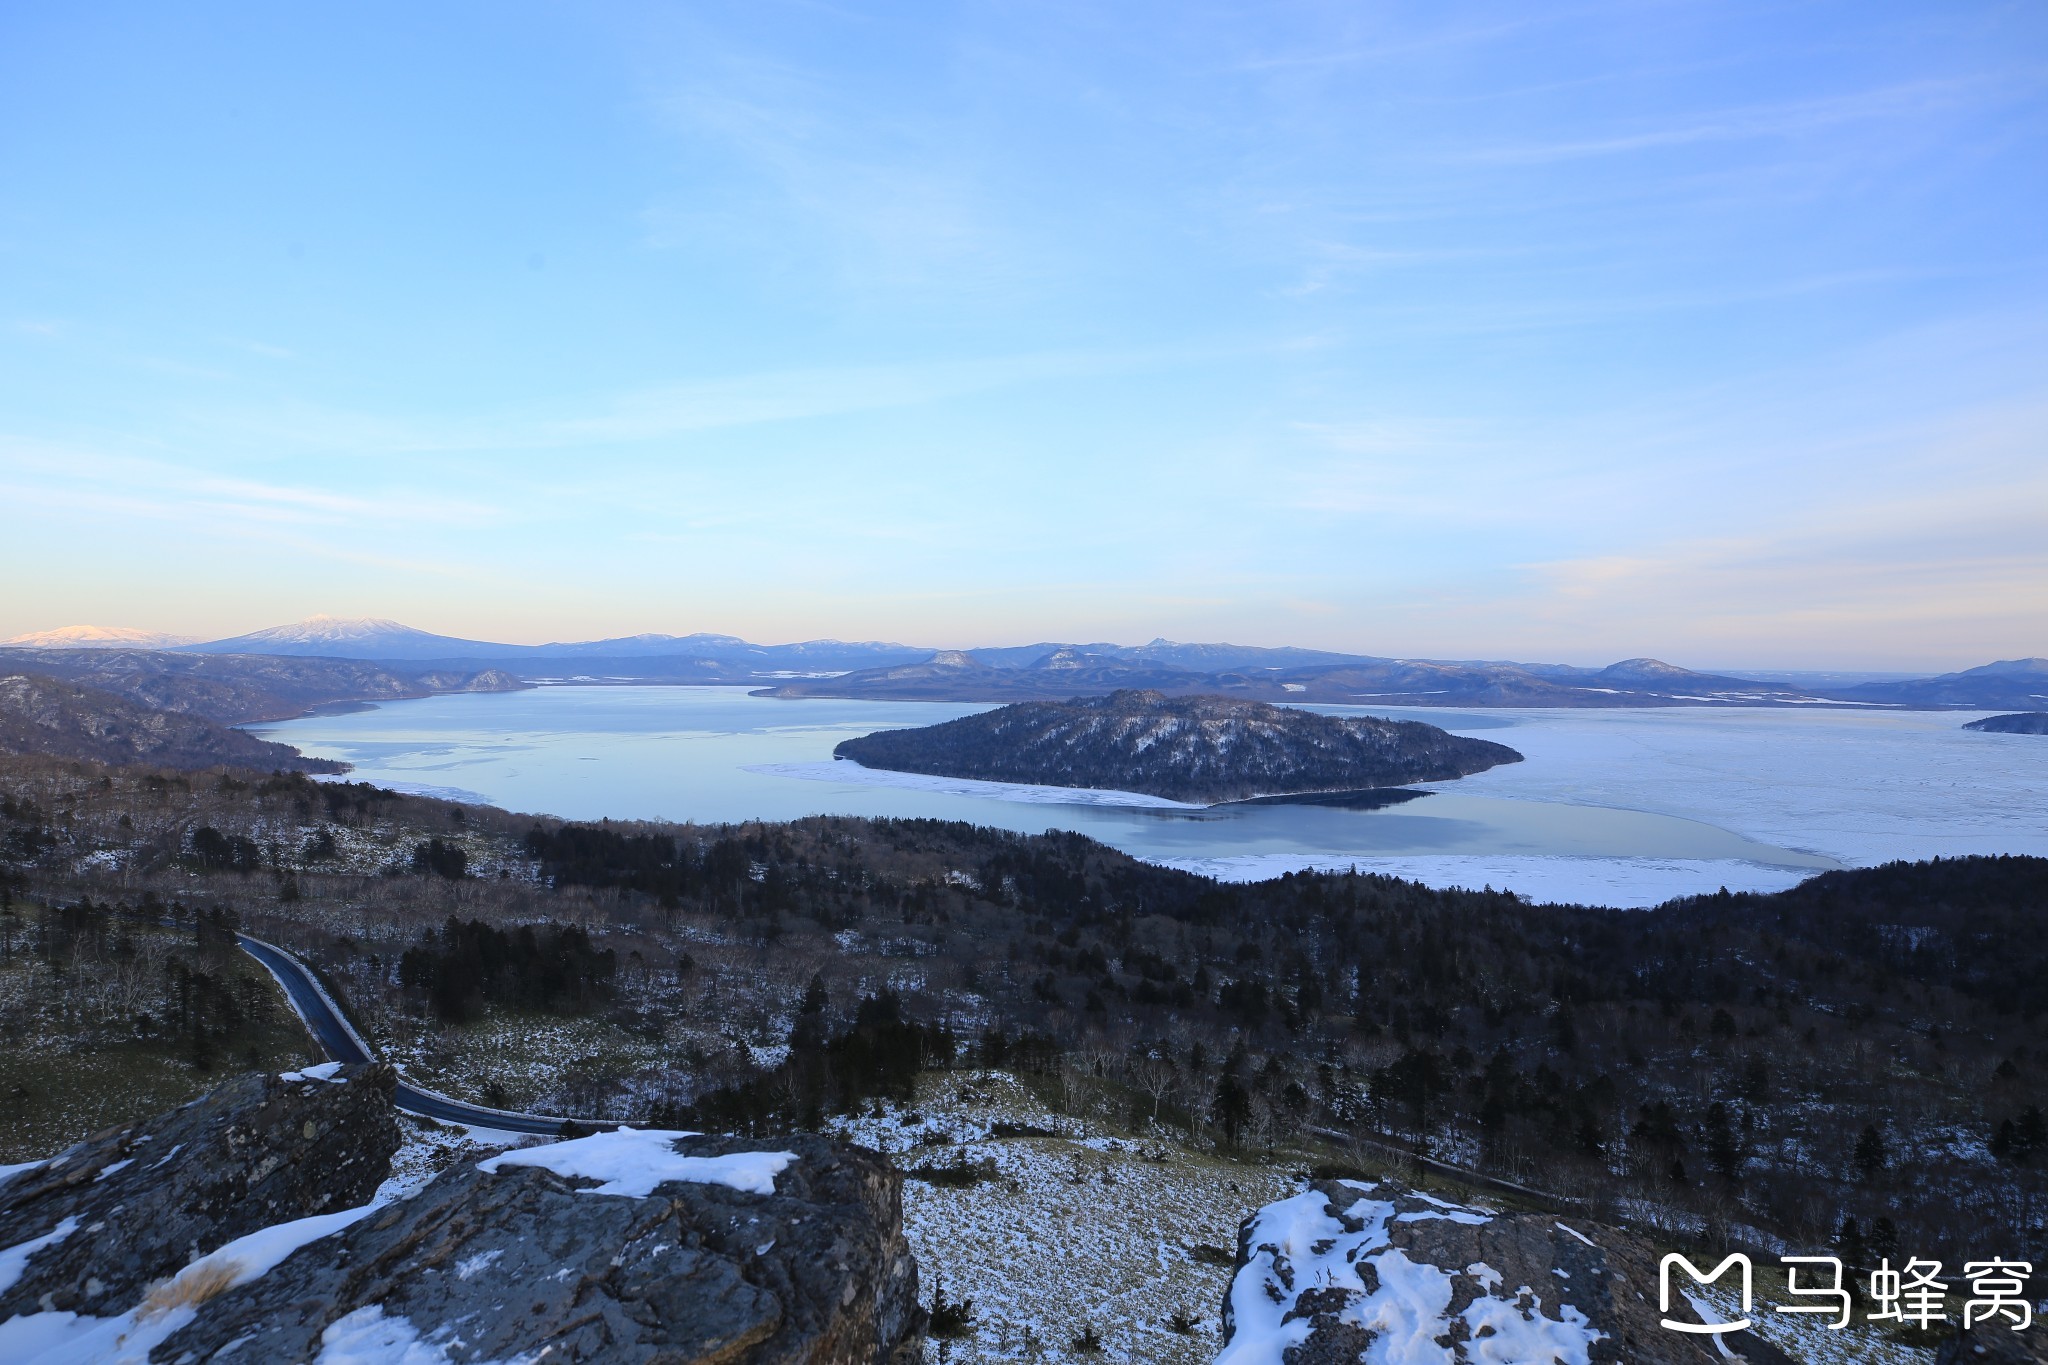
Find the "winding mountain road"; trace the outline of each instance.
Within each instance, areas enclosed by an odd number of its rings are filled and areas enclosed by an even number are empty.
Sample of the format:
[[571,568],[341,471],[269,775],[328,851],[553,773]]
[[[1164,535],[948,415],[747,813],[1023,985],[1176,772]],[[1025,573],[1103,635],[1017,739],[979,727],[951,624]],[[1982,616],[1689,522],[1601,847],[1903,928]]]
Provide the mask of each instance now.
[[[281,948],[244,934],[236,934],[240,947],[267,969],[278,982],[316,1042],[329,1059],[346,1063],[366,1063],[378,1060],[376,1054],[356,1032],[307,966]],[[399,1110],[447,1123],[522,1134],[559,1135],[569,1118],[512,1112],[471,1105],[399,1080],[394,1101]],[[615,1121],[605,1120],[602,1126],[617,1126]]]

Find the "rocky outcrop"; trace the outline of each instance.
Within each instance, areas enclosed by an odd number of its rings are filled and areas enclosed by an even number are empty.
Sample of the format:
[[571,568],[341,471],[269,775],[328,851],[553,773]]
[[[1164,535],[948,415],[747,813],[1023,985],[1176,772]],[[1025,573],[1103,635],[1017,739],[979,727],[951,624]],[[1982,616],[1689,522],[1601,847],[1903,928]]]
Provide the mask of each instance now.
[[237,1339],[251,1360],[305,1360],[366,1330],[439,1344],[457,1361],[524,1358],[546,1346],[548,1360],[690,1365],[845,1365],[915,1361],[923,1338],[916,1267],[901,1229],[899,1176],[881,1159],[811,1136],[766,1142],[688,1138],[675,1147],[685,1157],[708,1157],[774,1147],[792,1155],[765,1194],[714,1182],[668,1181],[644,1195],[602,1192],[599,1177],[565,1176],[535,1165],[464,1163],[425,1188],[208,1304],[195,1321],[159,1347],[159,1359],[207,1358]]
[[[1612,1227],[1532,1213],[1497,1213],[1462,1207],[1390,1184],[1331,1180],[1258,1211],[1241,1226],[1237,1269],[1225,1301],[1223,1365],[1351,1365],[1380,1341],[1375,1359],[1625,1362],[1629,1365],[1713,1365],[1724,1360],[1711,1337],[1679,1333],[1660,1326],[1658,1255],[1644,1240]],[[1788,1365],[1789,1358],[1752,1332],[1719,1337],[1739,1359],[1758,1365]],[[1692,1324],[1702,1321],[1689,1303],[1677,1302],[1669,1316]]]
[[41,1246],[23,1256],[17,1279],[0,1291],[0,1319],[38,1311],[110,1316],[133,1306],[152,1283],[182,1269],[193,1258],[266,1226],[365,1203],[386,1175],[400,1139],[391,1103],[396,1074],[382,1064],[341,1069],[329,1080],[289,1080],[267,1075],[244,1075],[180,1109],[145,1122],[108,1130],[0,1184],[0,1247]]
[[920,1357],[924,1322],[916,1266],[902,1229],[899,1177],[883,1158],[810,1135],[765,1142],[622,1129],[460,1161],[414,1195],[374,1202],[398,1143],[390,1067],[324,1065],[287,1078],[248,1075],[167,1116],[98,1136],[0,1185],[0,1357],[26,1342],[68,1340],[74,1359],[96,1359],[99,1344],[121,1342],[122,1359],[304,1361],[318,1358],[584,1362],[660,1365],[909,1365]]

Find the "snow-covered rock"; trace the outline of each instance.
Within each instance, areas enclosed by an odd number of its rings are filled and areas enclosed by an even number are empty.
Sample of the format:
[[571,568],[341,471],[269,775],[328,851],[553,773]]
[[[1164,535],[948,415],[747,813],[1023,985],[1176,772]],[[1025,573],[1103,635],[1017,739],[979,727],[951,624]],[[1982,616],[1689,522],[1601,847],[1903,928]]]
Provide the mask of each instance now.
[[[347,1084],[306,1084],[268,1075],[246,1075],[221,1086],[192,1104],[153,1119],[111,1130],[11,1176],[0,1187],[0,1247],[15,1250],[42,1241],[6,1274],[0,1264],[0,1318],[41,1310],[107,1316],[132,1308],[155,1282],[181,1271],[194,1257],[275,1224],[363,1204],[382,1181],[399,1138],[390,1100],[396,1076],[388,1066],[338,1068],[332,1077]],[[76,1231],[51,1239],[68,1222]]]
[[911,1365],[922,1348],[917,1269],[901,1226],[899,1178],[884,1160],[811,1135],[772,1142],[624,1132],[525,1149],[454,1167],[423,1188],[210,1301],[159,1349],[161,1359],[213,1360],[239,1340],[238,1359],[313,1360],[343,1344],[388,1343],[395,1359],[473,1362],[524,1360],[805,1365]]
[[682,1365],[909,1365],[920,1357],[924,1324],[916,1263],[903,1232],[900,1179],[886,1159],[816,1135],[761,1142],[627,1128],[485,1156],[458,1143],[454,1163],[432,1178],[387,1180],[397,1142],[392,1067],[327,1064],[282,1075],[247,1075],[172,1113],[95,1138],[44,1162],[0,1169],[0,1360],[28,1365],[197,1360],[413,1362],[594,1361]]
[[[1257,1211],[1241,1225],[1237,1266],[1224,1306],[1224,1347],[1215,1365],[1335,1365],[1363,1360],[1418,1365],[1707,1365],[1727,1359],[1707,1336],[1689,1336],[1660,1326],[1656,1252],[1632,1234],[1593,1223],[1570,1227],[1545,1214],[1497,1212],[1454,1204],[1390,1183],[1327,1179]],[[1761,1364],[1787,1359],[1759,1338],[1725,1339],[1737,1357]],[[1680,1308],[1673,1314],[1697,1323],[1697,1315]]]

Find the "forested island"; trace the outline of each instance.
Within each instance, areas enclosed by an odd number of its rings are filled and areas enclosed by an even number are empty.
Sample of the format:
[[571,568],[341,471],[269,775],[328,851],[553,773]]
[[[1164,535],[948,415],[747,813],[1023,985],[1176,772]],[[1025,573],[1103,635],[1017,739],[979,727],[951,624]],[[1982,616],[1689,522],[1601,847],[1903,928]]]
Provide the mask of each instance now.
[[1169,697],[1155,691],[1120,690],[1103,697],[1022,703],[928,727],[879,732],[839,743],[834,755],[874,768],[949,777],[1067,787],[1121,790],[1204,804],[1273,796],[1363,790],[1460,777],[1523,757],[1505,745],[1451,734],[1433,725],[1365,717],[1337,717],[1240,699],[1209,696]]
[[1981,732],[2015,734],[2048,735],[2048,712],[2035,711],[1985,717],[1976,721],[1966,723],[1962,728]]

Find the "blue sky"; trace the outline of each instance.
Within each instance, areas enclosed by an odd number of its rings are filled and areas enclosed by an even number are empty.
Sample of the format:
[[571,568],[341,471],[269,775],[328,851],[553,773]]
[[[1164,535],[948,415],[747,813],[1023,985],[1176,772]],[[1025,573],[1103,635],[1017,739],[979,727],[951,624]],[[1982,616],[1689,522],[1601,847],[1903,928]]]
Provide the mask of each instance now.
[[85,621],[219,636],[319,612],[389,616],[444,633],[528,641],[658,630],[967,644],[1170,636],[1416,655],[1601,661],[1645,653],[1702,666],[1943,667],[2048,651],[2048,15],[2039,3],[1200,4],[525,4],[0,6],[0,635]]

